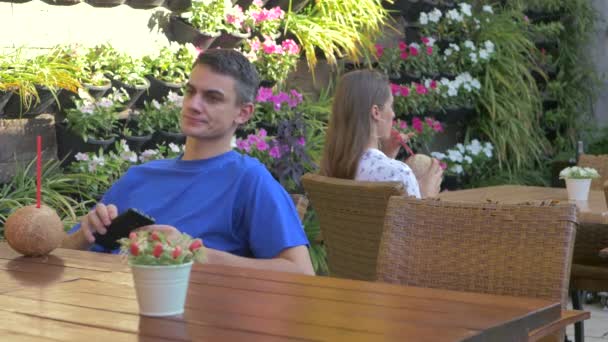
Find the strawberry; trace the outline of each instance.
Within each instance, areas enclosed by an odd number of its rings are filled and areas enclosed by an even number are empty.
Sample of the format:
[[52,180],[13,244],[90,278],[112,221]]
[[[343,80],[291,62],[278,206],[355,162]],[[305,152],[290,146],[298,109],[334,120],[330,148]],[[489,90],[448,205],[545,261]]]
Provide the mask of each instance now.
[[154,247],[153,251],[153,255],[157,258],[158,258],[162,255],[163,251],[163,247],[161,243],[157,243]]
[[191,244],[190,243],[189,250],[193,252],[198,249],[202,247],[202,241],[200,239],[196,239]]
[[172,256],[175,260],[176,259],[181,255],[182,251],[181,247],[180,246],[176,246],[174,250],[173,251]]
[[139,249],[139,245],[138,247],[137,243],[133,242],[130,247],[130,251],[131,255],[135,256],[139,255],[140,250]]

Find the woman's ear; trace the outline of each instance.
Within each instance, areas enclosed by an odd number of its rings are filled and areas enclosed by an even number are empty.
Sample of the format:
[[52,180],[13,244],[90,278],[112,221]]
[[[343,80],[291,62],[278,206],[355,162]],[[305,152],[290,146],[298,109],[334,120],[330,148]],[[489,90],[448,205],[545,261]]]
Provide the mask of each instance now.
[[371,118],[373,121],[377,121],[381,120],[381,116],[379,106],[374,104],[371,108],[370,110],[370,114]]

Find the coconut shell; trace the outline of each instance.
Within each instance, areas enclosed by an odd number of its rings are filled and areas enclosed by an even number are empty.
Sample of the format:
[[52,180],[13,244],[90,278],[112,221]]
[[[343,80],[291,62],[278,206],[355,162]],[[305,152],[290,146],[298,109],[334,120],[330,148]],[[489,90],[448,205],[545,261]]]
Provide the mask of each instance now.
[[428,172],[432,164],[432,160],[429,156],[422,154],[415,154],[406,160],[406,163],[412,170],[417,179],[419,179]]
[[26,256],[37,256],[46,255],[56,248],[60,246],[65,236],[63,224],[56,212],[50,207],[43,205],[39,209],[34,205],[30,205],[17,210],[6,219],[5,226],[5,237],[9,245],[16,251]]

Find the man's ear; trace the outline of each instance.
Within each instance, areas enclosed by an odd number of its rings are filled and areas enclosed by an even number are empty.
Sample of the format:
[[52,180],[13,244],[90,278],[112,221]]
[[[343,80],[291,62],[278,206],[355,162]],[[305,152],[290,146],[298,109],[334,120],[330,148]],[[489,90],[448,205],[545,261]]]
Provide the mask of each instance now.
[[244,124],[249,120],[250,120],[253,115],[255,107],[254,103],[249,102],[241,105],[239,113],[235,119],[235,124],[240,125]]

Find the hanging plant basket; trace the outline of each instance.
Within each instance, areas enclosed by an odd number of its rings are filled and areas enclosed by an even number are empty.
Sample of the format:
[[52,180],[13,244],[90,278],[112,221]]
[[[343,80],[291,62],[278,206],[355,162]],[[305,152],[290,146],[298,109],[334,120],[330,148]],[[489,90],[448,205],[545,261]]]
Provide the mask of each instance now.
[[124,4],[125,0],[86,0],[86,2],[92,6],[97,7],[115,7]]
[[182,44],[191,43],[202,50],[208,49],[215,39],[220,36],[220,32],[204,33],[187,23],[183,18],[175,16],[171,16],[169,22],[169,28],[168,32],[170,36],[169,39]]
[[465,106],[467,107],[447,108],[445,110],[445,117],[442,121],[449,123],[459,123],[466,122],[474,116],[476,112],[475,108],[471,106]]
[[145,102],[150,102],[153,100],[160,102],[171,92],[177,93],[181,95],[183,86],[186,84],[184,83],[174,83],[161,80],[149,75],[145,76],[149,80],[150,86],[147,92],[146,92],[140,97],[136,103],[136,107],[140,107],[144,105]]
[[111,87],[112,85],[110,81],[108,81],[107,84],[99,86],[84,83],[84,87],[91,96],[96,99],[99,99],[104,96]]
[[[40,101],[37,103],[33,101],[29,109],[22,107],[22,103],[21,96],[17,93],[10,97],[4,108],[4,112],[5,116],[18,117],[32,117],[47,112],[55,111],[52,107],[56,102],[56,100],[49,88],[45,86],[36,85],[35,87]],[[61,95],[62,89],[57,89],[54,94],[57,96]]]
[[125,109],[131,108],[149,87],[150,85],[149,81],[145,78],[145,85],[137,85],[135,86],[123,83],[121,80],[112,79],[112,86],[118,89],[121,88],[125,89],[128,94],[130,98],[128,102],[125,105]]
[[13,95],[13,92],[9,91],[0,91],[0,116],[3,115],[5,106]]
[[171,143],[173,143],[179,145],[185,144],[186,140],[186,135],[180,132],[179,133],[162,131],[158,131],[158,136],[161,142],[167,145]]
[[190,9],[192,5],[192,4],[191,0],[166,0],[164,4],[164,7],[172,11],[173,12],[184,12]]
[[409,24],[404,27],[405,40],[408,42],[417,42],[421,41],[422,34],[421,33],[421,27],[417,25],[413,24]]
[[84,153],[89,152],[98,152],[100,148],[107,152],[115,141],[115,138],[103,139],[105,140],[89,139],[85,142],[81,136],[77,135],[69,129],[66,122],[60,122],[56,124],[57,153],[59,160],[62,160],[62,165],[67,165],[75,160],[74,156],[80,152]]
[[276,80],[261,80],[260,83],[260,87],[271,88],[275,86],[277,82]]
[[137,9],[150,9],[162,6],[165,0],[126,0],[126,4],[131,7]]
[[44,2],[51,5],[68,6],[70,6],[78,4],[82,2],[82,0],[41,0]]
[[122,138],[126,140],[128,146],[129,146],[130,150],[135,152],[139,154],[139,153],[146,144],[147,143],[152,139],[153,135],[149,134],[150,135],[138,136],[134,136],[122,135]]
[[[266,1],[263,1],[267,8],[272,8],[277,6],[281,8],[282,10],[287,11],[289,7],[290,0],[270,0]],[[311,0],[291,0],[292,6],[292,11],[297,12],[306,6]],[[253,0],[246,0],[240,1],[237,2],[242,2],[246,3],[247,2],[250,4]]]
[[249,33],[229,33],[224,31],[223,33],[212,42],[209,48],[225,48],[232,49],[236,47],[245,39],[249,38],[252,35]]

